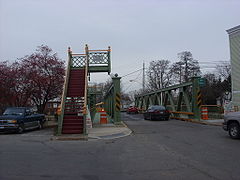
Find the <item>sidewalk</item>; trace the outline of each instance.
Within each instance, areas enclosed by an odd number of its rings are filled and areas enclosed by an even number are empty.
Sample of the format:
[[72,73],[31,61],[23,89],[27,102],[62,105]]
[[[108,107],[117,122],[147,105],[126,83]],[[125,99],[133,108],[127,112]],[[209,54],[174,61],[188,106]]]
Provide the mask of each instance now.
[[89,130],[88,135],[76,134],[64,134],[60,136],[56,136],[51,140],[89,140],[110,139],[114,139],[124,137],[130,135],[132,132],[123,122],[122,123],[118,125],[110,124],[104,124],[94,125],[94,127],[90,129]]
[[91,129],[89,129],[88,138],[91,139],[112,139],[124,137],[129,135],[133,132],[123,123],[120,125],[108,124],[96,125]]
[[222,119],[215,119],[211,120],[203,120],[200,122],[208,123],[206,124],[210,125],[222,126],[222,123],[225,121]]

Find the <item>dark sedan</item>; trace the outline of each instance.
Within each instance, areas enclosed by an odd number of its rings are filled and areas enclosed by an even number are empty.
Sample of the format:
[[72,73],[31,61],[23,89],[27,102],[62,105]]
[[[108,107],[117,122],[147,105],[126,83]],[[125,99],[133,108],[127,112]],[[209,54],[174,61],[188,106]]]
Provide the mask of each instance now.
[[150,106],[143,115],[144,115],[144,119],[147,120],[169,120],[170,112],[163,106],[157,105],[153,105],[155,106]]

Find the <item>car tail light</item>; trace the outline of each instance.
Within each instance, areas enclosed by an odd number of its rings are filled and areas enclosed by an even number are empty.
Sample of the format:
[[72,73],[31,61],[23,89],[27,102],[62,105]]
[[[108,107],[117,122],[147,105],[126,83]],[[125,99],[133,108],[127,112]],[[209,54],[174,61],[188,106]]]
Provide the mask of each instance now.
[[160,113],[160,110],[155,110],[154,113]]
[[165,110],[165,113],[169,113],[169,111],[167,110]]

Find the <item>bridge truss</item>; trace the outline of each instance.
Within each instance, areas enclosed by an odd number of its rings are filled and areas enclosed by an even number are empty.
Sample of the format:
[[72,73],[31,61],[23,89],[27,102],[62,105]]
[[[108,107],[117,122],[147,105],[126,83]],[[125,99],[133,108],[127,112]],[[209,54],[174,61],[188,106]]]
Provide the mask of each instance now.
[[199,83],[200,77],[192,77],[191,81],[161,89],[156,91],[135,96],[135,104],[140,110],[144,111],[151,105],[163,105],[167,107],[167,109],[171,111],[171,117],[176,119],[189,120],[200,120],[201,118],[201,104],[202,106],[201,97],[201,93]]

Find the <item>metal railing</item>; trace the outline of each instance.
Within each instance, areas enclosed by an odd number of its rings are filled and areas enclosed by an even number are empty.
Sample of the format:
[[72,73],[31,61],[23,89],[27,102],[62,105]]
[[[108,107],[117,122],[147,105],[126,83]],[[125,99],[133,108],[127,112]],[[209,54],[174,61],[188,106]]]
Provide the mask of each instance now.
[[112,77],[112,84],[109,88],[107,92],[104,97],[104,108],[109,116],[110,118],[111,116],[112,122],[116,124],[121,122],[120,109],[121,104],[120,103],[120,81],[121,77],[114,76],[116,77]]
[[192,77],[191,81],[176,85],[175,85],[152,92],[139,95],[135,97],[135,104],[138,108],[143,110],[144,111],[151,105],[163,105],[167,107],[167,109],[171,111],[171,116],[172,118],[188,120],[200,120],[201,118],[201,95],[199,83],[199,78],[201,77]]

